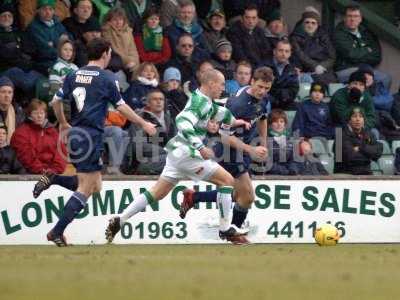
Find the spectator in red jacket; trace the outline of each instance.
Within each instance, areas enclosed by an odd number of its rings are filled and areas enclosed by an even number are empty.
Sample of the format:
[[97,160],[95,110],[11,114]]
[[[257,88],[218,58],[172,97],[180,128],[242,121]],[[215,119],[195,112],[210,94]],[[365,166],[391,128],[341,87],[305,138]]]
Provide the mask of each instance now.
[[137,49],[139,53],[139,57],[141,62],[151,62],[155,64],[164,64],[170,59],[171,55],[171,50],[169,41],[167,36],[164,34],[163,29],[160,25],[160,11],[156,8],[152,8],[147,11],[143,17],[144,24],[141,31],[135,36],[135,41]]
[[29,105],[27,111],[28,118],[26,122],[16,129],[11,140],[11,146],[16,152],[18,159],[29,173],[36,174],[41,174],[47,170],[59,174],[64,172],[66,166],[65,155],[65,149],[62,143],[58,143],[59,138],[58,131],[47,121],[47,107],[45,103],[37,99],[33,99]]

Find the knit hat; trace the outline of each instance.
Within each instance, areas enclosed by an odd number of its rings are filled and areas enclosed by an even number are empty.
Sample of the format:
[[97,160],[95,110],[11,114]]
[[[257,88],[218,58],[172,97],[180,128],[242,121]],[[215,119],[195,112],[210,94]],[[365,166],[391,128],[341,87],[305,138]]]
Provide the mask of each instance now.
[[9,12],[13,14],[14,16],[15,12],[14,7],[13,5],[9,3],[5,3],[5,4],[0,5],[0,14],[1,14],[5,12]]
[[7,77],[6,76],[2,76],[1,78],[0,76],[0,88],[4,86],[9,86],[13,88],[14,90],[14,85],[12,81]]
[[320,15],[313,11],[307,11],[302,14],[302,20],[304,20],[310,18],[316,20],[319,25],[321,20],[320,18]]
[[215,48],[215,52],[218,53],[223,51],[227,51],[231,52],[233,51],[232,46],[232,44],[226,39],[221,39],[216,43]]
[[166,69],[164,73],[163,80],[165,82],[169,82],[167,81],[174,80],[181,81],[181,75],[180,71],[176,68],[172,67],[170,67]]
[[374,70],[370,65],[366,64],[360,64],[358,70],[359,72],[363,72],[361,73],[372,75],[370,76],[374,77]]
[[365,86],[366,82],[366,79],[364,74],[365,73],[358,70],[354,72],[350,75],[350,77],[348,83],[349,83],[357,81],[358,82],[362,82]]
[[56,0],[38,0],[37,3],[37,7],[38,9],[45,6],[52,6],[50,7],[55,8],[56,2]]
[[358,106],[353,107],[350,111],[349,111],[347,116],[347,120],[350,120],[352,116],[356,113],[361,113],[364,118],[365,118],[365,112],[363,108]]
[[90,17],[82,27],[82,33],[91,32],[101,32],[101,28],[99,23],[96,18]]
[[318,81],[314,82],[313,82],[310,89],[310,96],[311,94],[311,93],[316,91],[319,92],[323,93],[325,96],[326,92],[326,87],[324,83],[320,82],[316,82]]
[[224,12],[219,9],[215,9],[209,13],[208,18],[210,19],[214,16],[218,16],[226,18],[225,17],[225,16]]

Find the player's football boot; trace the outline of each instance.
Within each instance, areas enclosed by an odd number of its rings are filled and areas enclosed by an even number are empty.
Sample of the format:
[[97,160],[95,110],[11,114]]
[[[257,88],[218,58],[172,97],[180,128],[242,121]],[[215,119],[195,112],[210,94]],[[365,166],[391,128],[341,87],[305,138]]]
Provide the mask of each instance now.
[[59,236],[55,236],[53,232],[53,230],[52,230],[48,233],[47,234],[47,240],[53,242],[56,246],[60,247],[64,247],[68,246],[66,239],[64,235]]
[[33,191],[33,197],[36,198],[45,190],[46,190],[52,185],[55,174],[54,173],[49,171],[45,171],[38,181],[35,185]]
[[185,218],[187,213],[194,205],[194,195],[195,191],[191,189],[185,189],[183,192],[184,198],[180,206],[180,210],[179,214],[182,219],[184,219]]
[[121,230],[120,219],[119,217],[114,217],[109,220],[109,224],[105,232],[105,235],[108,243],[112,243],[113,240],[116,234]]
[[245,245],[250,244],[250,242],[243,233],[238,232],[234,227],[230,227],[227,231],[219,231],[219,236],[222,240],[226,240],[230,242],[235,245]]

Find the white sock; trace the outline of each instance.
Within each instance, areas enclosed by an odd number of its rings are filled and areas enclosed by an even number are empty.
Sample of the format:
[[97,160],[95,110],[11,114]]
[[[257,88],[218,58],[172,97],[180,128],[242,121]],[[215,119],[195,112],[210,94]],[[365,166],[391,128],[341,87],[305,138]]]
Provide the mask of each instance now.
[[219,211],[220,219],[220,225],[219,229],[220,231],[224,231],[228,230],[231,224],[231,214],[232,196],[233,187],[229,186],[223,186],[218,188],[217,201]]
[[148,196],[148,195],[152,195],[146,191],[138,196],[124,211],[122,215],[120,217],[120,222],[121,226],[130,218],[144,209],[147,205],[149,203]]

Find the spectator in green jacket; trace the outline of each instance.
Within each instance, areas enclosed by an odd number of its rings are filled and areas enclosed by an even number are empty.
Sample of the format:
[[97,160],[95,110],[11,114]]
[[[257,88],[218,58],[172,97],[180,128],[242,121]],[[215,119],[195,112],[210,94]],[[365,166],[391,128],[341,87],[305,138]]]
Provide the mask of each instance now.
[[38,62],[36,67],[38,71],[48,76],[48,68],[52,66],[57,59],[57,48],[59,40],[62,36],[68,39],[68,34],[65,28],[55,15],[55,0],[38,0],[37,13],[36,17],[28,27],[27,31],[33,42],[35,50],[35,60]]
[[338,24],[334,33],[334,44],[336,48],[337,55],[336,66],[337,74],[339,81],[344,83],[348,81],[349,76],[362,64],[367,64],[373,67],[375,80],[382,82],[387,89],[390,89],[391,79],[390,75],[377,70],[376,68],[380,63],[382,58],[381,53],[381,49],[378,38],[362,24],[362,16],[360,8],[358,5],[351,5],[346,7],[344,21]]
[[337,91],[333,96],[330,103],[330,109],[334,125],[338,127],[344,127],[346,126],[349,114],[354,107],[361,107],[365,113],[365,128],[372,129],[375,136],[379,136],[379,134],[375,128],[377,123],[377,121],[373,101],[370,94],[366,90],[366,79],[364,73],[359,71],[356,71],[350,75],[349,84],[348,86]]

